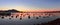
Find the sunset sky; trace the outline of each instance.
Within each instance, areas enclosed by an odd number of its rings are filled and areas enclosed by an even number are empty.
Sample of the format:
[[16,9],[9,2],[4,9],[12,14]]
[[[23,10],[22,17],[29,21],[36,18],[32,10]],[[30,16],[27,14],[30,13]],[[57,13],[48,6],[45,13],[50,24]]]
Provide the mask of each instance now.
[[14,9],[21,11],[48,11],[46,10],[50,11],[53,10],[57,11],[55,10],[60,10],[60,0],[0,0],[0,10],[3,10]]

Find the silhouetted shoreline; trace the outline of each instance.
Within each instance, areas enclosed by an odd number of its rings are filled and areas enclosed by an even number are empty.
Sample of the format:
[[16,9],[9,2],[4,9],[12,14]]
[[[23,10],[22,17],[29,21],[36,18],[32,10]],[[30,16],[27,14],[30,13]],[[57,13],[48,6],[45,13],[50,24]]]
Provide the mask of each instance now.
[[47,23],[38,24],[41,25],[60,25],[60,18],[56,18],[58,19],[51,21]]

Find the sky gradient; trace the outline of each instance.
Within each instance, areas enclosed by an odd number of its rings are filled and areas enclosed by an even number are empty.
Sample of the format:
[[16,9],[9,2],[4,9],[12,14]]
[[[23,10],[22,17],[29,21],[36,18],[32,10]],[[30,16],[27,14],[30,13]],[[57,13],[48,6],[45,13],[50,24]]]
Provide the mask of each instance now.
[[54,10],[60,10],[60,0],[0,0],[0,10],[3,10],[14,9],[21,11],[33,11],[31,10],[36,11],[40,11],[38,10],[44,11],[49,10],[47,11]]

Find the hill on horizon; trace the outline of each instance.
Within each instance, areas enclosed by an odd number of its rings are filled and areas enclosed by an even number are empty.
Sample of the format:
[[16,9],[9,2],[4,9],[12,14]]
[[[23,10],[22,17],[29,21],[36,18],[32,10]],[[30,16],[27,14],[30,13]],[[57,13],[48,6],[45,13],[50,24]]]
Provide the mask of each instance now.
[[[0,12],[18,12],[22,13],[26,11],[19,11],[15,9],[11,9],[9,10],[0,10]],[[36,12],[39,13],[60,13],[60,11],[45,11],[43,12]],[[28,10],[28,12],[29,12],[29,11]],[[34,11],[33,12],[34,14]]]
[[15,9],[10,9],[12,10],[1,10],[0,12],[21,12],[23,11],[19,11]]

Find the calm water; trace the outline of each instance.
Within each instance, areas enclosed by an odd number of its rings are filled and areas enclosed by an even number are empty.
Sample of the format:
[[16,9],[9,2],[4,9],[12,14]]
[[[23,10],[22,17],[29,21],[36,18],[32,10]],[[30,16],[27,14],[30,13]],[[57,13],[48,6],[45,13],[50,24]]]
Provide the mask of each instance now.
[[46,23],[50,21],[54,20],[58,18],[60,18],[60,13],[12,13],[11,16],[0,16],[0,25],[32,25],[37,24]]

